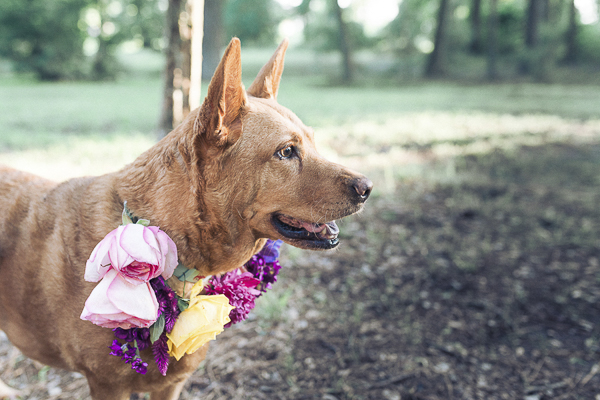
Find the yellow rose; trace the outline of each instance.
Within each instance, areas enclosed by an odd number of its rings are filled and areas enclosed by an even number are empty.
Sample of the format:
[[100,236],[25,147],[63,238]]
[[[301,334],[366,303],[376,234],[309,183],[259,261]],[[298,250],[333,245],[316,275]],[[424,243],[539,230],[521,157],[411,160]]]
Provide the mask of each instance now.
[[229,316],[230,311],[235,307],[229,305],[229,301],[225,295],[199,295],[203,287],[203,282],[199,281],[192,288],[190,296],[190,304],[188,308],[180,314],[171,332],[167,333],[169,354],[173,356],[178,360],[185,354],[192,354],[207,342],[215,339],[217,334],[221,333],[224,329],[224,325],[230,321]]

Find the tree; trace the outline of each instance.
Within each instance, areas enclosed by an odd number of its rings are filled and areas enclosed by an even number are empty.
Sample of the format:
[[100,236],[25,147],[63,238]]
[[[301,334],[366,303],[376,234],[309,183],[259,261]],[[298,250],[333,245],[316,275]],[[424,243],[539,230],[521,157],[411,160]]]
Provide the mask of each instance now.
[[488,19],[488,30],[487,53],[487,79],[490,81],[494,81],[498,79],[497,63],[498,53],[498,0],[490,0],[490,13]]
[[366,47],[374,43],[366,37],[362,26],[358,23],[347,19],[348,10],[340,7],[337,0],[327,0],[322,12],[313,11],[310,6],[311,0],[305,0],[296,8],[296,12],[304,17],[305,23],[304,34],[306,43],[316,50],[322,52],[326,52],[335,51],[340,53],[341,57],[341,82],[346,84],[352,82],[354,78],[353,52],[360,47]]
[[224,38],[224,26],[223,22],[224,4],[223,0],[205,0],[204,11],[205,18],[204,29],[204,37],[202,51],[203,58],[202,69],[202,79],[206,80],[210,80],[214,72],[220,61],[222,48],[225,43]]
[[167,15],[167,48],[162,111],[159,123],[159,137],[164,136],[183,121],[190,111],[200,105],[200,94],[202,59],[201,54],[202,48],[204,0],[169,0]]
[[527,12],[526,16],[525,35],[525,43],[528,49],[533,49],[537,46],[539,39],[539,26],[541,10],[542,3],[541,0],[528,0]]
[[569,0],[569,24],[565,36],[566,53],[563,59],[564,63],[573,64],[577,61],[578,56],[577,39],[578,28],[577,23],[577,9],[575,5],[575,0]]
[[481,25],[482,10],[481,9],[481,0],[472,0],[471,5],[469,17],[471,28],[471,41],[469,47],[470,52],[474,54],[480,54],[483,52],[484,48]]
[[227,0],[225,8],[225,24],[227,36],[232,37],[238,37],[243,43],[272,44],[275,40],[276,30],[280,17],[277,15],[278,5],[274,0]]
[[439,5],[437,19],[437,23],[434,42],[434,50],[430,53],[425,70],[425,76],[431,78],[444,76],[447,72],[446,58],[447,32],[447,27],[449,20],[449,0],[440,0]]
[[0,5],[0,55],[14,61],[18,71],[33,71],[41,80],[51,80],[79,78],[85,76],[86,62],[83,50],[83,43],[87,33],[78,28],[81,11],[87,4],[87,0],[31,0],[27,1],[13,0],[1,0]]
[[339,5],[338,0],[330,0],[337,22],[339,35],[338,34],[339,48],[342,55],[342,68],[343,66],[342,82],[345,84],[351,83],[354,78],[353,66],[351,49],[349,41],[348,27],[344,19],[343,10]]

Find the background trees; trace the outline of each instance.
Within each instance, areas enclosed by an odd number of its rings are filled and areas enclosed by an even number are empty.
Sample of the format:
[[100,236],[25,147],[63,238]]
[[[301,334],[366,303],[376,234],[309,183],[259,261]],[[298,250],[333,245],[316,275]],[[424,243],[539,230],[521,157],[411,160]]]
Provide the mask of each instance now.
[[[597,4],[594,0],[575,2],[570,0],[211,0],[206,0],[204,8],[203,77],[208,80],[218,61],[221,50],[231,36],[239,36],[246,45],[261,46],[280,40],[280,22],[300,20],[302,46],[321,54],[330,53],[339,58],[339,65],[329,73],[335,81],[347,84],[369,75],[397,79],[428,77],[483,79],[517,79],[552,80],[554,68],[568,66],[595,68],[600,61],[600,33]],[[32,71],[42,80],[73,79],[114,79],[122,69],[118,63],[118,54],[123,48],[162,51],[168,47],[167,0],[32,0],[26,1],[6,0],[0,3],[0,57],[10,59],[16,71]],[[374,30],[371,17],[379,11],[379,25]],[[396,6],[397,13],[383,11],[386,5]],[[379,63],[383,59],[395,61],[387,64]]]

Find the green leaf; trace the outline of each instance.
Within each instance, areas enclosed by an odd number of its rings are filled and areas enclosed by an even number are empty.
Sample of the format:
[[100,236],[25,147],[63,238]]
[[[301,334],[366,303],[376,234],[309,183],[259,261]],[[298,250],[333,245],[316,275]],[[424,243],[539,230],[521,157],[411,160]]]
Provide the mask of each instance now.
[[161,314],[154,324],[149,328],[150,332],[150,337],[151,343],[155,342],[159,339],[163,332],[165,327],[165,318],[163,314]]
[[127,207],[127,201],[124,202],[124,207],[122,215],[122,224],[124,225],[131,224],[133,223],[132,219],[131,214]]
[[180,263],[174,271],[173,275],[177,277],[180,280],[186,282],[193,282],[193,283],[197,282],[197,281],[196,277],[200,274],[198,270],[193,269],[189,269],[184,266]]
[[189,301],[179,298],[178,301],[178,307],[181,312],[185,311],[189,306]]
[[139,220],[135,223],[138,224],[148,227],[150,223],[150,221],[146,219],[137,219]]

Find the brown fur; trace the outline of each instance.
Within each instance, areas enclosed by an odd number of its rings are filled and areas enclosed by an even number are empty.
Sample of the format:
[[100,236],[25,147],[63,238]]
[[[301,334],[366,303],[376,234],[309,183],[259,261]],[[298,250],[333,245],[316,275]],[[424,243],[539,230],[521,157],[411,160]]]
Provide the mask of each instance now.
[[[118,227],[124,200],[135,216],[148,219],[167,233],[177,245],[180,261],[189,268],[195,268],[205,275],[221,273],[239,267],[261,248],[266,238],[283,239],[292,245],[307,247],[302,241],[284,239],[271,223],[273,212],[312,222],[325,222],[360,211],[372,184],[366,178],[319,156],[314,146],[313,133],[290,111],[278,105],[276,99],[287,42],[283,42],[246,93],[241,82],[240,43],[235,38],[230,44],[212,80],[204,103],[170,134],[121,171],[97,177],[76,178],[60,184],[5,167],[0,167],[0,327],[26,356],[52,366],[81,372],[87,377],[93,400],[127,400],[132,392],[150,392],[153,400],[177,399],[185,381],[205,356],[208,346],[171,364],[166,377],[160,376],[149,352],[142,357],[150,363],[147,375],[138,375],[116,357],[108,355],[113,332],[79,319],[85,301],[96,283],[85,282],[83,278],[86,261],[95,245],[109,232]],[[273,154],[290,143],[297,147],[298,158],[281,160]]]

